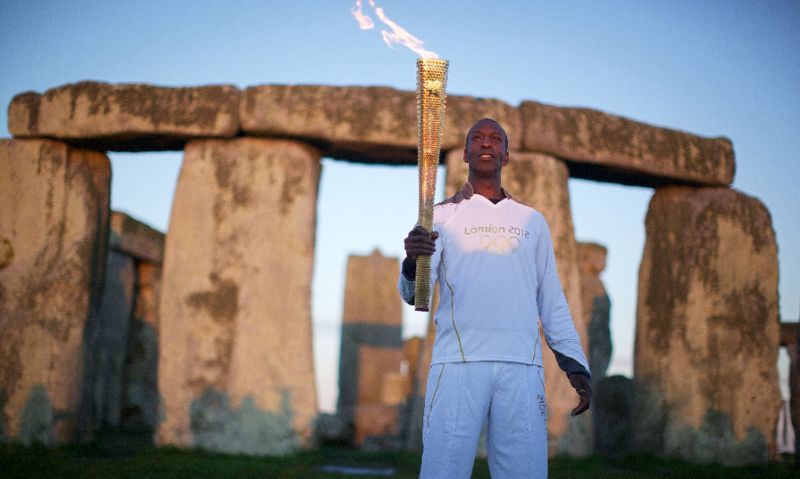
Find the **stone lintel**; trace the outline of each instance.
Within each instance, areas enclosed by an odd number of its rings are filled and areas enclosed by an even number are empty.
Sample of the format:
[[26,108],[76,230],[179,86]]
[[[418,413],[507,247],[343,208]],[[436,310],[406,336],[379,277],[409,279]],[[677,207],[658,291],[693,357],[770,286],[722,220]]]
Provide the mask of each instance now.
[[659,186],[665,184],[714,185],[731,185],[735,168],[732,142],[726,138],[706,138],[676,130],[653,126],[593,109],[559,107],[525,100],[520,106],[524,132],[522,150],[547,152],[568,161],[572,177],[642,186]]
[[[244,93],[240,113],[243,133],[261,136],[288,137],[310,142],[322,151],[323,155],[350,161],[391,164],[415,164],[417,160],[417,125],[415,92],[398,90],[386,87],[357,87],[265,85],[247,88]],[[446,119],[441,146],[442,150],[462,149],[468,129],[477,120],[486,117],[494,118],[502,124],[508,133],[512,149],[521,145],[521,120],[517,109],[499,100],[449,95],[446,102]]]
[[159,264],[163,262],[163,255],[165,234],[122,212],[113,211],[111,217],[111,223],[109,243],[109,247],[129,255],[141,261]]
[[[250,87],[242,92],[234,86],[164,87],[142,84],[115,84],[86,81],[52,88],[43,94],[28,91],[15,96],[9,107],[9,129],[16,138],[54,137],[88,149],[120,151],[181,150],[188,140],[202,138],[230,138],[239,134],[298,140],[315,146],[324,156],[361,163],[394,164],[416,164],[417,156],[416,92],[376,86],[263,85]],[[593,109],[561,107],[526,101],[516,108],[499,100],[453,95],[448,97],[441,149],[462,151],[467,130],[478,119],[488,117],[498,120],[508,132],[510,150],[546,153],[566,160],[571,177],[640,186],[655,187],[670,184],[724,186],[732,184],[735,169],[733,147],[728,138],[706,138],[672,129],[657,127]]]
[[98,150],[137,151],[181,150],[188,139],[216,137],[234,137],[238,131],[238,108],[240,91],[233,85],[217,85],[193,87],[166,87],[143,84],[115,84],[92,81],[84,81],[48,89],[45,93],[27,92],[17,95],[9,105],[8,126],[13,136],[19,138],[46,137],[62,139],[76,145]]
[[414,92],[405,92],[386,87],[343,87],[312,85],[263,85],[246,88],[243,92],[239,115],[243,133],[257,136],[288,137],[310,142],[320,149],[323,155],[354,161],[382,161],[388,163],[412,163],[416,161],[416,101]]

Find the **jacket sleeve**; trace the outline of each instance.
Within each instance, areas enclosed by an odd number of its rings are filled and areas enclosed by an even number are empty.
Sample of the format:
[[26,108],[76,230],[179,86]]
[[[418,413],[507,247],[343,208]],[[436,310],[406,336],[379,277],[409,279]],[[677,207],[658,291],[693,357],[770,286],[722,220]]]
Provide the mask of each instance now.
[[398,290],[403,301],[410,305],[415,305],[415,280],[412,278],[407,278],[403,273],[402,268],[402,261],[401,264],[401,268],[399,276],[398,285]]
[[577,373],[590,377],[589,365],[582,348],[580,338],[575,328],[558,275],[556,261],[550,231],[544,219],[536,252],[537,296],[538,313],[541,319],[545,339],[555,355],[560,368],[568,374]]

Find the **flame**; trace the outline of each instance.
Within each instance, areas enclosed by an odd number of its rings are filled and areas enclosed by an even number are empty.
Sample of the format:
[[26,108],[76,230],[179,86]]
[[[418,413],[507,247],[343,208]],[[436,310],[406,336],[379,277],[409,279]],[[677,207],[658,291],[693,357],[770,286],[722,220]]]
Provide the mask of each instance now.
[[365,30],[374,28],[374,23],[370,17],[362,13],[362,0],[357,0],[356,3],[351,10],[351,13],[358,23],[360,29]]
[[[374,0],[369,0],[369,3],[379,20],[390,28],[391,32],[384,29],[381,33],[383,40],[390,48],[394,48],[394,44],[400,44],[412,50],[421,58],[438,58],[438,55],[434,52],[423,48],[424,42],[407,31],[386,16],[382,8],[377,6]],[[358,23],[361,30],[366,30],[374,28],[374,23],[370,17],[362,12],[362,0],[357,0],[351,11],[351,13]]]

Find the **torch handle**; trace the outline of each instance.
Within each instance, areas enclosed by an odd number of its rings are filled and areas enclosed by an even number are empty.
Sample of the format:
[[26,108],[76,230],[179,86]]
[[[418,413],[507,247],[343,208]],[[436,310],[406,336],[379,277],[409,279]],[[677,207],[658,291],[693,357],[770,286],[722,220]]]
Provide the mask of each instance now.
[[415,310],[426,312],[430,310],[429,301],[431,293],[430,274],[431,260],[431,256],[418,256],[416,264],[416,278],[415,301]]

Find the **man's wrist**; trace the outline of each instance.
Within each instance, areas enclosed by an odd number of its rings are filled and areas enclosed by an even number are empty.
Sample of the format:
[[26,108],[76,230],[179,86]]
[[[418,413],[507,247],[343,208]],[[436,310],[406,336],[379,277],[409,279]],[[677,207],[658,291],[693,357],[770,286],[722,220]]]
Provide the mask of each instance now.
[[405,257],[402,263],[402,273],[405,278],[410,281],[415,281],[416,277],[416,262],[412,260],[408,257]]

